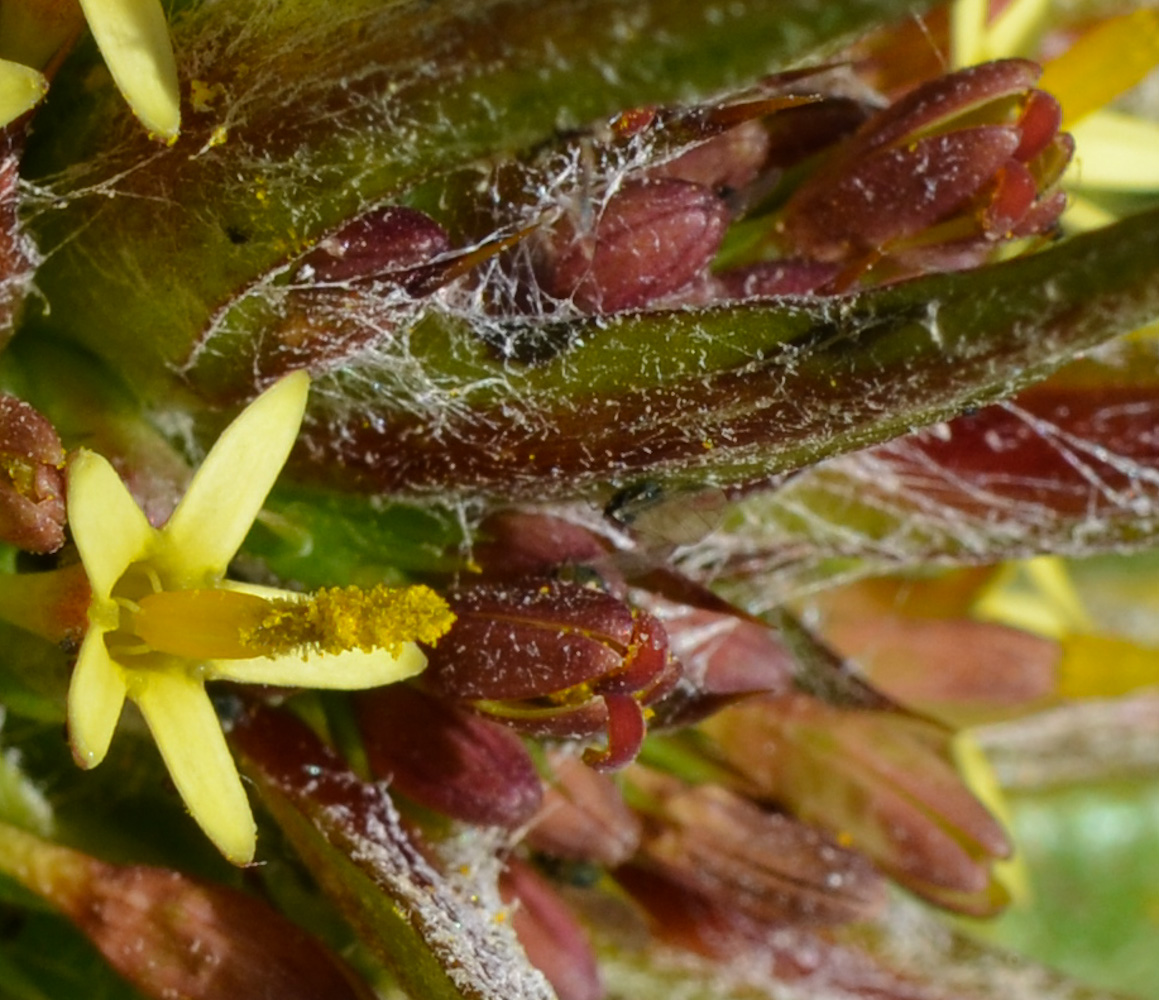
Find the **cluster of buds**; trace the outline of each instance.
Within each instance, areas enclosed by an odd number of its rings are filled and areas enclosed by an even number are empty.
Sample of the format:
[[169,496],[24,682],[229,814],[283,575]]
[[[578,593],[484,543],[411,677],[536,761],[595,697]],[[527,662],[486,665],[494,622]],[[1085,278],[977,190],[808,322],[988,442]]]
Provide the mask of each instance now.
[[[372,775],[388,781],[397,805],[507,831],[510,855],[500,885],[506,899],[518,902],[515,929],[528,954],[565,1000],[598,1000],[603,994],[595,958],[582,923],[554,883],[559,875],[587,884],[605,875],[617,884],[654,936],[718,956],[759,935],[782,935],[772,963],[784,978],[807,974],[804,954],[840,948],[827,929],[870,918],[885,905],[887,876],[948,909],[978,914],[995,912],[1005,900],[991,866],[1010,851],[1005,835],[956,775],[948,758],[949,732],[867,696],[863,705],[840,705],[794,691],[799,666],[777,632],[693,587],[620,564],[604,538],[559,517],[509,511],[485,522],[477,552],[476,580],[448,594],[457,621],[431,652],[429,668],[413,683],[354,695],[356,717]],[[673,739],[681,765],[673,770],[663,754],[638,760],[647,721],[660,746]],[[546,753],[530,751],[527,737],[546,742]],[[696,739],[687,741],[688,725],[702,719]]]
[[[414,208],[390,205],[369,210],[317,240],[272,282],[261,282],[246,310],[262,316],[262,335],[243,345],[228,370],[209,366],[215,396],[244,395],[299,367],[318,374],[350,363],[398,334],[444,288],[453,306],[464,293],[499,315],[593,315],[768,296],[834,294],[898,279],[981,264],[1004,242],[1050,233],[1065,204],[1057,183],[1074,150],[1055,99],[1033,87],[1040,67],[1025,59],[982,64],[921,84],[884,110],[844,93],[851,87],[835,70],[785,74],[768,81],[757,98],[709,108],[625,111],[599,137],[585,136],[566,155],[608,163],[603,189],[553,188],[550,164],[525,164],[518,186],[498,178],[506,200],[498,215],[474,205],[453,205],[442,222]],[[541,361],[542,344],[528,351],[505,341],[498,347],[515,359]],[[519,203],[522,191],[550,191],[549,202]],[[811,165],[803,182],[794,166]]]
[[[948,731],[863,690],[861,702],[805,683],[809,667],[774,629],[670,568],[641,567],[600,534],[565,519],[518,512],[493,513],[479,528],[471,574],[437,579],[450,610],[428,592],[410,617],[431,626],[394,635],[382,622],[405,617],[382,590],[261,597],[225,578],[249,524],[238,525],[195,587],[170,569],[166,544],[192,565],[213,545],[207,513],[155,532],[132,508],[135,546],[91,587],[89,660],[102,674],[73,699],[77,719],[111,690],[89,758],[101,759],[126,696],[137,700],[151,726],[183,717],[190,703],[218,730],[202,677],[237,680],[244,705],[230,738],[271,810],[355,925],[364,901],[341,880],[375,852],[353,850],[378,837],[399,884],[440,894],[438,838],[457,824],[501,830],[504,866],[497,885],[525,951],[563,1000],[598,1000],[604,993],[590,939],[553,875],[610,882],[650,934],[714,956],[728,956],[740,942],[771,941],[770,964],[781,978],[806,977],[829,955],[838,971],[863,960],[833,929],[876,916],[886,904],[888,878],[941,907],[983,916],[1006,902],[993,866],[1011,851],[1003,830],[967,790],[950,761]],[[825,72],[782,75],[743,102],[691,110],[634,109],[567,151],[613,165],[590,191],[526,182],[545,166],[533,158],[517,167],[536,199],[502,218],[434,217],[398,204],[368,210],[303,248],[247,300],[266,320],[229,373],[210,362],[190,381],[218,379],[217,399],[344,366],[421,315],[425,299],[472,295],[495,315],[588,316],[770,296],[825,295],[986,262],[1002,241],[1049,235],[1064,205],[1057,183],[1074,150],[1055,100],[1035,88],[1036,64],[1004,59],[920,84],[886,109],[847,93]],[[274,923],[263,929],[265,905],[146,868],[121,869],[56,851],[51,862],[70,879],[53,900],[135,980],[158,995],[212,996],[215,989],[243,990],[268,951],[279,971],[311,965],[296,992],[359,997],[365,992],[330,955]],[[53,552],[64,543],[63,451],[55,430],[26,403],[0,396],[0,536],[29,552]],[[311,656],[353,652],[407,656],[398,669],[349,685],[350,739],[364,756],[364,774],[258,688],[311,677]],[[207,986],[172,956],[159,970],[125,955],[136,926],[153,925],[162,958],[190,927],[213,943],[225,975]],[[260,949],[230,956],[228,939],[253,924]],[[250,666],[261,656],[293,660],[273,674]],[[228,856],[242,864],[253,856],[253,831]],[[304,394],[283,450],[295,442],[305,402]],[[334,624],[374,625],[368,639]],[[210,792],[187,793],[207,815]],[[105,553],[90,527],[88,549]]]
[[[641,112],[617,119],[616,139],[641,141],[652,131],[684,138],[699,133],[685,153],[621,182],[597,211],[570,212],[536,237],[536,276],[543,290],[584,312],[603,313],[655,304],[702,303],[737,297],[838,292],[866,284],[981,264],[1000,242],[1050,232],[1065,204],[1057,183],[1074,150],[1070,136],[1058,132],[1062,114],[1055,99],[1033,86],[1041,70],[1027,60],[1005,60],[975,66],[921,85],[881,112],[847,98],[816,93],[803,105],[790,98],[766,99],[671,119]],[[758,232],[755,249],[712,271],[729,226],[739,221]],[[784,170],[812,156],[816,168],[769,213],[761,207],[775,195]],[[792,75],[769,86],[797,91],[824,83]]]

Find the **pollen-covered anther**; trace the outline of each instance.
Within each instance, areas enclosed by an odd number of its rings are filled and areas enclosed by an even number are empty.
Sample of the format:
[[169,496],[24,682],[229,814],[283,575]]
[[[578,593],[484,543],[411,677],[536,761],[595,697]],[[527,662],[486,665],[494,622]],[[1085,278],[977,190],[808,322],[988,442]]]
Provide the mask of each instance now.
[[281,599],[269,603],[267,613],[255,625],[241,629],[239,640],[256,655],[276,656],[289,651],[335,653],[351,650],[367,652],[380,649],[394,655],[405,642],[434,643],[451,625],[455,617],[445,602],[432,590],[424,586],[393,588],[380,584],[366,591],[356,586],[323,589],[301,601]]

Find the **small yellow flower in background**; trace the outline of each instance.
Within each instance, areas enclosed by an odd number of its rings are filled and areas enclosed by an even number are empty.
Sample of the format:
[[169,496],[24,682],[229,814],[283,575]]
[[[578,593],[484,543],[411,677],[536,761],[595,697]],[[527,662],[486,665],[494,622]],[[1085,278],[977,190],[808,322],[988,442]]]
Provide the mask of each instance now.
[[1159,686],[1159,647],[1136,638],[1105,631],[1088,613],[1065,560],[1057,556],[1042,556],[1026,561],[1007,564],[998,571],[976,599],[973,610],[974,616],[1038,634],[1058,642],[1060,653],[1054,694],[1062,699],[1116,698]]
[[96,766],[105,756],[126,698],[135,702],[146,720],[174,782],[194,818],[228,859],[242,865],[253,859],[256,830],[251,810],[204,683],[211,680],[315,688],[358,689],[382,685],[416,675],[427,660],[412,640],[434,642],[454,620],[444,601],[426,587],[326,590],[312,597],[224,580],[225,571],[260,510],[295,441],[309,390],[309,377],[301,372],[285,377],[252,403],[217,440],[170,519],[161,529],[152,528],[110,464],[96,453],[80,451],[68,469],[68,520],[90,584],[89,627],[81,647],[68,695],[68,726],[75,758],[85,768]]
[[72,40],[81,24],[86,20],[116,85],[138,118],[153,136],[167,142],[175,140],[181,128],[177,69],[164,12],[159,0],[6,0],[0,7],[0,128],[34,106],[47,89],[47,81],[41,73]]

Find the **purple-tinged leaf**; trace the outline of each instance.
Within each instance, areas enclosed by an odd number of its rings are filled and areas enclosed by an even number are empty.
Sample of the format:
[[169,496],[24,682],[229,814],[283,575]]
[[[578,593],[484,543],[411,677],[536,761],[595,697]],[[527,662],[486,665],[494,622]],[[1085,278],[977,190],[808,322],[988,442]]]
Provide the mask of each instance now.
[[502,908],[495,885],[483,870],[438,872],[406,831],[383,786],[363,782],[299,720],[283,711],[259,707],[236,726],[232,735],[244,767],[267,806],[311,872],[375,954],[390,966],[407,992],[432,1000],[487,1000],[500,995],[512,1000],[551,1000],[548,985],[527,964],[508,923],[495,919]]
[[[646,479],[659,483],[749,484],[884,440],[1018,391],[1078,353],[1159,315],[1159,230],[1153,213],[1139,215],[1031,256],[963,273],[932,276],[833,302],[758,300],[688,311],[625,314],[570,324],[573,346],[542,365],[498,364],[461,321],[433,316],[414,330],[405,359],[434,373],[453,359],[454,383],[475,385],[466,404],[459,390],[373,411],[318,413],[305,430],[305,454],[314,470],[338,463],[363,486],[378,490],[546,498],[588,494],[607,499],[620,486]],[[386,369],[374,369],[388,399],[405,390]]]
[[512,921],[517,935],[531,963],[545,975],[555,991],[558,1000],[602,1000],[604,990],[596,958],[587,935],[565,902],[545,879],[524,862],[511,857],[500,877],[500,891],[505,901],[514,903]]
[[1098,357],[1076,363],[1010,401],[983,408],[885,444],[818,466],[772,492],[743,499],[731,511],[725,528],[685,555],[691,567],[736,585],[728,593],[756,608],[779,602],[835,573],[853,576],[936,561],[945,564],[978,564],[1051,552],[1079,556],[1153,545],[1159,529],[1159,412],[1155,345],[1142,338],[1107,347]]
[[[443,7],[412,0],[384,5],[378,0],[332,0],[324,17],[305,19],[299,7],[253,3],[182,7],[171,23],[181,79],[196,79],[205,100],[184,115],[181,135],[172,146],[158,147],[133,120],[108,77],[92,75],[92,51],[81,48],[54,79],[52,93],[41,111],[27,175],[51,182],[60,207],[34,220],[48,259],[38,278],[56,331],[89,347],[127,375],[151,403],[165,401],[200,340],[246,289],[284,272],[316,241],[350,223],[370,205],[397,203],[429,178],[537,145],[565,128],[579,128],[629,108],[733,90],[927,4],[926,0],[861,0],[819,8],[812,0],[739,0],[722,16],[715,0],[598,0],[579,8],[570,0],[472,0]],[[165,287],[164,305],[147,289]]]

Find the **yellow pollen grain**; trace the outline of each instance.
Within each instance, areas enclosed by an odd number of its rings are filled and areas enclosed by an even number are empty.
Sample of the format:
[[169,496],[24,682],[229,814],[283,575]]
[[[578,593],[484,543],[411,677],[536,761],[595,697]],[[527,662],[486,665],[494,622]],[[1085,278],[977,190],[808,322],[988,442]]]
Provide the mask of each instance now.
[[426,586],[394,588],[380,584],[368,590],[353,586],[320,590],[305,601],[276,601],[260,624],[243,634],[242,642],[265,655],[274,656],[293,650],[336,653],[352,650],[367,652],[380,649],[394,655],[404,643],[417,642],[432,644],[449,629],[455,617],[443,599]]
[[594,698],[594,693],[590,684],[585,682],[546,695],[545,699],[550,705],[565,707],[582,705]]
[[190,84],[190,103],[194,111],[200,113],[210,112],[214,103],[222,96],[224,89],[220,84],[211,84],[199,79],[193,79]]

